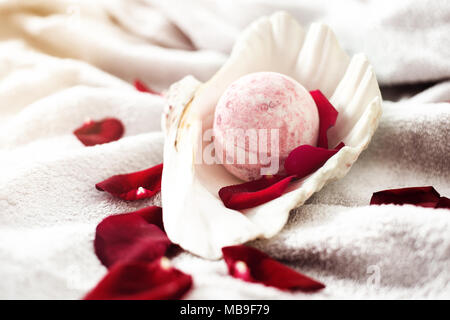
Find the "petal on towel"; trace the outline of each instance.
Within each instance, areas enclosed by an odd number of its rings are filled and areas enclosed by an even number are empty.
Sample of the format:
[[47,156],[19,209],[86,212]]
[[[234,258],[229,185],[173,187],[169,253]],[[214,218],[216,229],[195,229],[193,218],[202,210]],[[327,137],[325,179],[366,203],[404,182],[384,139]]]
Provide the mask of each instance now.
[[115,215],[107,217],[97,226],[94,244],[95,252],[100,261],[108,268],[119,262],[138,261],[149,262],[157,259],[165,255],[172,244],[165,233],[161,228],[162,224],[162,211],[160,207],[153,206],[135,212]]
[[312,97],[316,104],[318,110],[320,122],[319,127],[319,134],[318,138],[317,147],[328,149],[328,142],[327,133],[328,129],[329,129],[335,125],[338,116],[338,112],[329,101],[322,93],[320,90],[309,91]]
[[153,224],[157,226],[162,230],[164,231],[163,221],[162,216],[162,208],[158,206],[149,206],[133,212],[129,214],[135,214],[140,216],[146,220],[149,224]]
[[312,173],[318,169],[325,164],[327,160],[337,153],[343,146],[344,148],[344,143],[341,142],[336,148],[332,149],[327,149],[313,146],[309,145],[302,145],[291,151],[285,161],[284,166],[288,175],[295,175],[299,178],[302,178]]
[[315,291],[324,288],[325,285],[302,274],[286,266],[271,258],[266,254],[254,248],[242,245],[223,247],[222,250],[224,259],[228,267],[229,274],[245,281],[262,283],[262,284],[275,287],[279,289],[287,290]]
[[294,177],[292,176],[264,176],[257,180],[246,182],[241,184],[228,186],[224,187],[219,190],[219,196],[227,208],[238,210],[250,208],[257,206],[272,200],[281,196],[287,187],[289,183]]
[[163,256],[161,259],[149,263],[141,262],[118,263],[111,268],[107,274],[97,285],[94,289],[85,296],[84,300],[170,300],[182,298],[189,290],[192,286],[192,277],[176,269],[170,265],[170,261]]
[[92,146],[106,143],[118,140],[123,136],[124,132],[124,127],[121,121],[117,119],[113,118],[108,118],[98,121],[88,120],[80,127],[73,132],[76,137],[86,146]]
[[150,88],[141,81],[138,79],[136,79],[134,83],[135,88],[139,91],[142,92],[148,93],[156,95],[160,95],[162,94]]
[[128,201],[137,200],[151,197],[161,190],[161,178],[163,167],[163,163],[160,164],[145,170],[127,174],[122,174],[113,176],[97,184],[96,183],[96,188],[101,191],[105,191],[115,196]]
[[435,207],[436,208],[443,208],[450,209],[450,199],[446,197],[440,197],[440,198]]
[[[385,190],[380,191],[373,193],[370,203],[372,205],[391,204],[395,204],[399,205],[408,204],[425,207],[429,207],[434,208],[438,203],[440,199],[440,194],[431,186],[426,186],[424,187],[412,187],[395,189]],[[443,204],[445,201],[443,199]]]

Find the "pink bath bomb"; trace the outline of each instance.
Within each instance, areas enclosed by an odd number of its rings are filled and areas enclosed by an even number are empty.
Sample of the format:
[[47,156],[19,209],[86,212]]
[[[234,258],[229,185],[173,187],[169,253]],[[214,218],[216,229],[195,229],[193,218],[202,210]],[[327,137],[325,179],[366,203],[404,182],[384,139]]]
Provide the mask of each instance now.
[[214,132],[214,145],[216,152],[216,157],[230,173],[243,180],[250,181],[258,178],[263,174],[271,174],[282,173],[284,161],[290,152],[295,148],[303,144],[316,145],[318,137],[319,125],[319,117],[316,105],[308,91],[300,84],[290,77],[274,72],[259,72],[246,75],[233,82],[225,91],[218,101],[215,112],[213,128]]

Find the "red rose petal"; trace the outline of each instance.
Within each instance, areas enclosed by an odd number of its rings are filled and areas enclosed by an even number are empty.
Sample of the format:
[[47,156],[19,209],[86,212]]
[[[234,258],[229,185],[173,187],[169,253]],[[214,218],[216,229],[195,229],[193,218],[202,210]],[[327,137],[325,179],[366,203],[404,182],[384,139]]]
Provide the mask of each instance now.
[[338,116],[338,112],[323,94],[320,90],[316,90],[312,91],[309,91],[316,104],[318,110],[320,122],[319,127],[319,135],[317,145],[317,147],[322,148],[328,149],[328,142],[327,133],[328,129],[329,129],[335,125]]
[[161,178],[163,167],[162,163],[148,169],[132,173],[116,175],[109,178],[97,184],[96,183],[96,188],[101,191],[105,191],[122,199],[132,201],[151,197],[161,190]]
[[450,199],[446,197],[440,197],[440,198],[435,207],[436,208],[443,208],[450,209]]
[[153,224],[157,226],[162,230],[164,231],[164,229],[162,217],[162,208],[157,206],[149,206],[133,212],[129,213],[130,214],[135,214],[140,216],[144,219],[150,224]]
[[281,196],[287,187],[289,183],[293,178],[293,176],[264,176],[257,180],[246,182],[241,184],[224,187],[219,190],[219,196],[227,208],[239,210],[257,206],[272,200]]
[[370,203],[371,205],[390,204],[399,204],[397,205],[410,204],[425,207],[435,207],[439,200],[440,196],[438,192],[431,186],[427,186],[425,187],[414,187],[395,189],[385,190],[373,193]]
[[324,148],[316,147],[309,145],[302,145],[291,151],[285,161],[284,165],[286,172],[290,175],[295,175],[299,178],[302,178],[312,173],[318,169],[325,164],[327,160],[337,153],[345,145],[341,142],[335,149],[331,149],[329,150]]
[[94,244],[95,252],[101,262],[108,268],[118,262],[135,261],[140,261],[149,262],[164,256],[172,243],[158,225],[162,225],[162,211],[160,207],[153,206],[135,212],[110,216],[106,218],[97,226]]
[[234,277],[250,282],[255,282],[285,290],[315,291],[326,287],[321,283],[316,281],[286,266],[271,258],[266,254],[254,248],[240,245],[236,246],[231,246],[222,248],[224,259],[228,267],[229,273]]
[[345,145],[341,142],[336,148],[331,150],[305,145],[298,147],[291,152],[285,161],[284,165],[288,176],[283,176],[279,175],[268,177],[263,177],[257,180],[235,185],[224,187],[219,190],[219,196],[226,207],[232,209],[239,210],[251,208],[262,204],[277,198],[281,196],[288,186],[290,181],[295,178],[302,178],[313,172],[322,166],[326,161],[340,150]]
[[136,81],[135,79],[134,85],[135,87],[138,91],[152,94],[156,95],[160,95],[162,94],[150,88],[141,81],[137,79]]
[[446,197],[441,197],[439,193],[431,186],[426,186],[422,187],[411,187],[395,189],[384,190],[373,193],[370,203],[371,205],[392,204],[402,205],[407,204],[430,208],[445,208],[450,209],[450,200]]
[[148,263],[140,262],[118,263],[111,268],[107,274],[97,285],[94,289],[85,296],[84,300],[157,300],[180,299],[192,286],[192,277],[170,266],[170,262],[165,258]]
[[93,146],[98,144],[102,144],[118,140],[123,136],[124,131],[124,127],[121,121],[117,119],[113,118],[108,118],[100,121],[95,121],[89,120],[84,123],[81,127],[77,129],[73,132],[76,137],[86,146]]

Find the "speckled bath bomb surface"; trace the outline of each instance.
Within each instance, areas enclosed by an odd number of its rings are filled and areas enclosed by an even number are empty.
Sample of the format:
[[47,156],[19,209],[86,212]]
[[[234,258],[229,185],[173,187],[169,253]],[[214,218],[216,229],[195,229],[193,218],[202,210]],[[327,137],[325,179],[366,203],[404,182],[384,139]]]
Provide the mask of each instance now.
[[[271,129],[278,129],[279,135],[279,167],[281,168],[290,151],[302,144],[316,145],[318,137],[319,119],[317,108],[309,92],[295,80],[282,74],[271,72],[259,72],[246,75],[233,82],[225,91],[219,100],[215,110],[214,127],[215,144],[216,150],[224,150],[228,139],[233,139],[237,136],[242,136],[242,132],[255,131],[259,136],[263,133],[258,129],[267,129],[269,133],[266,135],[268,142],[266,151],[258,147],[258,142],[252,139],[254,135],[250,134],[250,138],[246,138],[244,146],[235,139],[234,149],[244,148],[248,158],[248,153],[258,154],[262,152],[269,156],[277,150],[270,143],[271,138],[269,134]],[[252,180],[260,177],[261,167],[258,156],[258,164],[249,164],[247,159],[245,164],[224,164],[225,168],[234,175],[243,180]]]

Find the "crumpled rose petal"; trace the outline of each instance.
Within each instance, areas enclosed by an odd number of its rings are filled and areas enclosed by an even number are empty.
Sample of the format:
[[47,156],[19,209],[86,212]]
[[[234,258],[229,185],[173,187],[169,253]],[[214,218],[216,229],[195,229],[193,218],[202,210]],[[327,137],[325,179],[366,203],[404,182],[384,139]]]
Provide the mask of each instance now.
[[98,121],[88,120],[80,127],[73,132],[76,137],[86,146],[92,146],[107,143],[118,140],[123,136],[124,132],[124,127],[121,121],[117,119],[113,118],[108,118]]
[[156,95],[160,95],[162,94],[150,88],[141,81],[137,79],[136,81],[135,79],[134,85],[137,90],[141,92],[148,93]]
[[247,182],[241,184],[228,186],[224,187],[219,190],[219,196],[227,208],[238,210],[250,208],[257,206],[272,200],[281,196],[287,187],[289,183],[293,178],[293,176],[264,176],[259,179]]
[[108,268],[118,262],[135,261],[140,261],[149,262],[159,258],[165,255],[171,245],[171,242],[163,230],[162,232],[162,211],[160,207],[152,206],[135,212],[115,215],[107,217],[97,226],[94,244],[95,252],[100,261]]
[[371,205],[392,204],[402,205],[407,204],[430,208],[450,208],[449,203],[449,199],[445,197],[441,197],[439,193],[431,186],[426,186],[422,187],[411,187],[394,189],[384,190],[373,193],[370,203]]
[[163,167],[162,163],[148,169],[132,173],[116,175],[109,178],[97,184],[96,183],[96,188],[101,191],[105,191],[119,198],[130,201],[142,199],[151,197],[161,190],[161,178]]
[[119,263],[114,265],[107,274],[97,285],[94,289],[85,296],[84,300],[165,300],[180,299],[192,286],[192,277],[172,267],[168,259],[164,257],[151,263],[143,262],[137,262]]
[[318,169],[325,164],[327,160],[337,153],[343,146],[344,148],[344,143],[341,142],[336,148],[332,149],[328,149],[317,147],[309,145],[302,145],[291,151],[285,161],[284,166],[288,175],[294,175],[298,178],[302,178],[312,173]]
[[328,142],[327,133],[328,129],[329,129],[335,125],[338,116],[338,112],[329,101],[322,93],[320,90],[309,91],[312,97],[316,104],[318,110],[320,122],[319,127],[319,134],[318,138],[317,147],[322,148],[328,149]]
[[284,290],[299,290],[307,292],[323,289],[325,285],[302,274],[286,266],[271,258],[266,254],[256,249],[242,245],[238,245],[221,248],[228,268],[229,273],[234,277],[250,282],[256,282],[261,283],[267,286],[272,286]]

